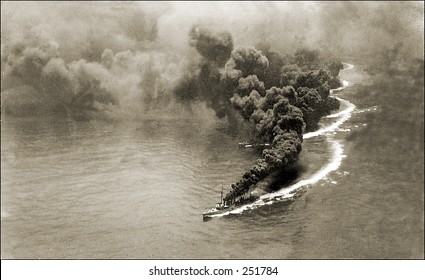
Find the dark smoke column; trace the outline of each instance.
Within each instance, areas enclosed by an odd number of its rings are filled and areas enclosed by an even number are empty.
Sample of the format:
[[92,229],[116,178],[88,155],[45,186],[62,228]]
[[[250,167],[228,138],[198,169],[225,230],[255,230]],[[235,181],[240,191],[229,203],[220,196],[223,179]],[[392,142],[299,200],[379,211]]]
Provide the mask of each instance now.
[[175,90],[175,94],[178,100],[184,103],[198,100],[204,102],[215,111],[216,115],[221,118],[233,114],[229,99],[226,95],[220,82],[221,78],[221,69],[229,58],[233,48],[233,41],[229,32],[221,32],[217,33],[196,24],[191,30],[189,34],[189,44],[195,48],[202,57],[196,65],[192,65]]
[[270,61],[258,49],[251,48],[239,48],[233,51],[230,59],[226,64],[222,80],[228,95],[232,96],[230,100],[233,107],[239,111],[244,119],[254,124],[258,141],[272,143],[272,148],[263,150],[262,156],[252,168],[245,173],[240,181],[232,185],[232,191],[226,195],[225,200],[231,203],[238,197],[247,192],[250,186],[265,178],[270,174],[296,161],[301,150],[302,134],[305,126],[301,110],[293,105],[297,103],[297,94],[293,87],[275,87],[265,90],[263,81],[258,78],[266,76]]
[[[241,180],[232,185],[232,190],[223,198],[230,204],[235,202],[237,198],[248,192],[250,187],[274,172],[281,170],[297,161],[300,151],[306,124],[306,116],[309,121],[308,126],[312,127],[317,123],[321,116],[339,107],[335,99],[328,99],[330,86],[339,85],[333,72],[326,70],[326,64],[322,62],[317,52],[306,50],[299,51],[291,58],[286,60],[287,64],[283,65],[283,59],[277,53],[266,51],[273,61],[280,61],[269,71],[270,64],[268,57],[254,47],[238,48],[234,50],[231,35],[225,32],[217,33],[199,26],[194,26],[190,32],[190,45],[196,48],[202,58],[200,62],[188,72],[175,91],[177,98],[182,101],[201,100],[215,110],[217,116],[222,117],[232,115],[235,110],[239,112],[243,119],[251,123],[255,129],[255,136],[259,142],[271,143],[271,148],[262,150],[262,156],[253,167],[244,174]],[[338,65],[328,63],[337,76],[339,71],[334,70]],[[265,88],[265,82],[261,79],[266,79],[267,84],[272,86],[268,89]]]

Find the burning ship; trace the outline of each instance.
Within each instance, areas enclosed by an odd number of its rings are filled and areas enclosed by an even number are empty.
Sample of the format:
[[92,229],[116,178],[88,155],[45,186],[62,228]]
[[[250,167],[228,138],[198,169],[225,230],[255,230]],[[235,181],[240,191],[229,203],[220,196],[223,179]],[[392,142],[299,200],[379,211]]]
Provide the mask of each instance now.
[[220,214],[233,210],[236,208],[249,203],[253,202],[258,198],[257,196],[253,196],[251,192],[249,196],[246,196],[248,197],[242,195],[236,199],[230,200],[232,201],[224,200],[223,199],[223,189],[222,187],[221,193],[221,197],[220,202],[217,203],[216,206],[204,212],[203,213],[203,219],[205,220],[214,216]]

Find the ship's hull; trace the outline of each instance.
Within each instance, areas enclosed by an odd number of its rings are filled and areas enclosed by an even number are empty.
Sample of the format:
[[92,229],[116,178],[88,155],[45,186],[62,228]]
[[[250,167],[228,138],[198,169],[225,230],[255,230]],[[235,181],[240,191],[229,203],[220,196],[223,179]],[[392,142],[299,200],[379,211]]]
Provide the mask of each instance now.
[[203,213],[203,219],[205,220],[221,214],[226,213],[244,205],[254,202],[258,197],[254,196],[252,196],[241,203],[233,204],[229,206],[218,209],[217,207],[211,209]]
[[203,218],[208,218],[221,214],[225,213],[232,210],[236,208],[233,204],[232,206],[224,207],[219,209],[217,208],[213,208],[203,213]]

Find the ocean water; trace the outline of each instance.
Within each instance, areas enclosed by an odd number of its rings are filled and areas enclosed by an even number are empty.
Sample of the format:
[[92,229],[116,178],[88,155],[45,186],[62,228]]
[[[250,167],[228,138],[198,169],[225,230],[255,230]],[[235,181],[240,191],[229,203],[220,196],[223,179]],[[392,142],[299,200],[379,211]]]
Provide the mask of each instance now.
[[[367,102],[362,101],[362,92],[354,86],[362,82],[366,74],[355,65],[341,72],[345,87],[333,92],[341,99],[341,110],[322,120],[320,130],[306,134],[299,162],[289,181],[273,187],[256,202],[204,222],[201,213],[217,202],[222,185],[227,191],[254,162],[259,156],[256,150],[239,149],[237,143],[246,140],[231,131],[225,122],[195,119],[152,118],[129,123],[117,122],[77,122],[3,117],[1,126],[1,258],[84,259],[154,259],[158,258],[175,259],[237,259],[374,258],[423,258],[423,175],[421,158],[412,161],[412,154],[394,152],[397,145],[418,143],[422,138],[422,144],[416,148],[423,151],[423,133],[386,147],[386,143],[373,133],[385,120],[373,118],[381,109],[379,103],[369,98]],[[371,141],[367,140],[371,135],[376,137]]]

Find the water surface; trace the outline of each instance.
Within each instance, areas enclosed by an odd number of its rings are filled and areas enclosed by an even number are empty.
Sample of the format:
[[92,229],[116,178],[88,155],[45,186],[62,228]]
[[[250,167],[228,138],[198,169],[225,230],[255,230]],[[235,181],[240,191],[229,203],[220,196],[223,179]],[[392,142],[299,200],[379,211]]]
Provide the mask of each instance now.
[[[227,191],[254,162],[259,156],[256,151],[237,148],[237,143],[246,140],[231,132],[225,122],[194,119],[148,119],[135,122],[83,122],[49,121],[37,119],[18,119],[3,117],[1,128],[1,217],[2,258],[102,258],[145,258],[220,258],[413,258],[423,257],[423,174],[413,164],[400,169],[400,162],[408,162],[412,155],[396,153],[399,161],[394,163],[394,154],[381,152],[375,141],[370,145],[362,133],[370,126],[375,129],[383,124],[366,117],[366,113],[378,113],[380,104],[372,101],[362,102],[361,93],[354,87],[349,87],[336,94],[357,106],[348,119],[330,131],[304,140],[303,147],[298,166],[299,170],[291,185],[310,179],[335,161],[335,152],[339,155],[336,166],[320,177],[297,189],[295,199],[277,201],[244,211],[237,215],[229,215],[202,222],[202,212],[217,201],[222,184]],[[361,80],[361,70],[356,67],[341,74],[344,79]],[[328,127],[339,121],[340,117],[323,119],[322,126]],[[416,138],[408,140],[416,144]]]

